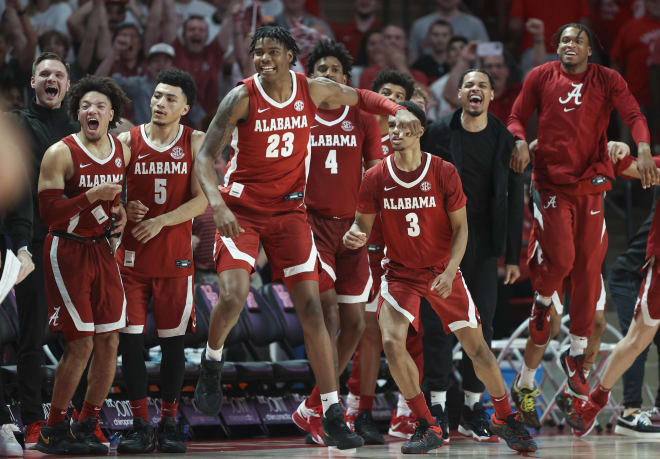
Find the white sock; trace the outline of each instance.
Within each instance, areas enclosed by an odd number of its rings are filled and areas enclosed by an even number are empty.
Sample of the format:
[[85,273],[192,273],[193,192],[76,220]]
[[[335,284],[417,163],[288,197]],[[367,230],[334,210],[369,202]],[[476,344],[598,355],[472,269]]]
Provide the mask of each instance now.
[[321,398],[323,410],[323,411],[324,416],[329,407],[336,403],[339,403],[338,394],[337,390],[329,393],[321,394]]
[[585,350],[587,346],[587,338],[570,334],[570,348],[569,355],[572,357],[578,356],[584,354]]
[[524,362],[521,371],[520,376],[516,384],[518,389],[525,388],[533,389],[535,386],[534,379],[535,381],[535,374],[538,368],[529,369]]
[[217,350],[212,349],[208,343],[207,341],[206,353],[206,357],[208,360],[221,361],[222,359],[222,353],[224,346],[225,345],[221,345],[221,347]]
[[411,411],[403,395],[399,393],[398,401],[397,406],[397,416],[406,415],[408,415]]
[[430,392],[431,396],[431,406],[440,405],[444,411],[445,408],[446,402],[446,391],[432,391]]
[[464,404],[471,409],[473,408],[476,403],[479,403],[481,397],[481,393],[478,393],[465,390],[464,393]]
[[590,370],[585,369],[583,372],[585,379],[588,378],[589,374],[590,374]]
[[544,305],[545,306],[550,306],[552,302],[552,298],[550,297],[543,296],[537,293],[536,301],[537,301]]

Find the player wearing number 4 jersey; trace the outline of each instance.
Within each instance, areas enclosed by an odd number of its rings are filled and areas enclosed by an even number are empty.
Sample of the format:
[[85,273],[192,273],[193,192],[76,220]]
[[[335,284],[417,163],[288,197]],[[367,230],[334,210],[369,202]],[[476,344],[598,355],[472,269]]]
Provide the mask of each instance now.
[[[432,417],[420,388],[418,370],[405,346],[409,326],[418,327],[420,298],[424,296],[442,320],[447,333],[454,332],[473,362],[476,372],[489,391],[495,411],[491,419],[493,432],[503,438],[512,449],[519,451],[536,451],[536,444],[510,407],[505,384],[495,358],[484,339],[477,309],[472,300],[458,268],[466,247],[467,235],[466,199],[455,166],[420,150],[420,135],[411,132],[392,116],[388,123],[391,142],[395,153],[367,172],[362,183],[354,224],[344,237],[345,246],[352,248],[364,246],[377,214],[381,215],[386,249],[379,304],[379,322],[384,348],[394,379],[417,420],[417,431],[402,447],[402,453],[424,453],[442,446],[442,429],[438,420]],[[425,113],[412,102],[402,102],[405,106],[425,124]]]
[[[364,305],[369,295],[372,283],[366,249],[348,250],[342,243],[342,237],[351,225],[357,204],[357,198],[363,170],[376,164],[381,159],[380,131],[375,117],[355,107],[332,104],[321,104],[311,127],[311,161],[305,196],[308,218],[319,255],[319,287],[325,323],[331,339],[339,374],[345,369],[364,330]],[[352,59],[342,44],[330,41],[320,41],[307,58],[308,76],[323,77],[345,85],[350,77]],[[322,442],[320,411],[321,401],[319,388],[315,386],[310,396],[302,402],[293,416],[294,422],[302,429],[311,432],[314,441]],[[368,443],[383,443],[385,439],[373,428],[366,432],[355,430]]]
[[[348,430],[337,394],[337,376],[330,339],[323,321],[318,288],[317,253],[303,203],[310,129],[319,104],[356,105],[371,113],[390,113],[416,133],[421,129],[419,121],[405,109],[370,91],[354,89],[327,79],[313,80],[290,70],[298,51],[295,41],[285,28],[264,26],[255,31],[250,48],[257,74],[244,80],[223,99],[205,137],[195,164],[195,171],[214,211],[214,220],[218,228],[215,255],[220,284],[220,298],[211,315],[207,348],[203,356],[200,375],[195,393],[195,403],[204,413],[217,414],[221,407],[220,377],[222,369],[222,346],[229,332],[238,319],[249,291],[249,275],[254,269],[258,246],[262,244],[272,265],[282,271],[302,324],[308,356],[320,390],[323,410],[322,424],[325,444],[343,449],[362,446],[362,439]],[[233,151],[224,186],[218,189],[214,160],[230,142]]]
[[[196,85],[189,74],[177,69],[169,69],[158,74],[151,102],[152,118],[150,123],[134,127],[119,137],[131,146],[132,158],[128,166],[126,186],[128,223],[117,254],[127,299],[127,326],[120,331],[120,348],[123,360],[123,373],[133,415],[133,429],[123,434],[117,450],[121,453],[148,453],[156,447],[162,452],[183,453],[186,447],[176,428],[176,416],[180,391],[183,381],[185,364],[184,349],[184,336],[187,330],[195,326],[193,295],[192,218],[204,212],[207,202],[192,171],[193,162],[204,134],[180,124],[181,117],[187,114],[196,97]],[[156,431],[151,427],[147,409],[147,375],[143,354],[137,351],[144,348],[144,328],[151,298],[162,355],[160,392],[161,400],[161,418]]]

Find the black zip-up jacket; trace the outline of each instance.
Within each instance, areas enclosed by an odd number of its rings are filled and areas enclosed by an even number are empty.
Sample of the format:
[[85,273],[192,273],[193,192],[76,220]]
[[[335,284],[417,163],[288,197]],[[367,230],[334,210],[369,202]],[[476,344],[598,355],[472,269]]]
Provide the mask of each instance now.
[[[488,118],[489,128],[494,127],[498,137],[495,166],[492,171],[492,182],[493,186],[490,210],[491,255],[498,257],[505,256],[505,264],[519,265],[522,239],[522,224],[524,200],[523,176],[512,171],[509,166],[509,161],[514,145],[514,138],[503,123],[496,117],[489,113]],[[452,114],[446,116],[430,125],[427,129],[422,139],[422,149],[454,164],[459,174],[462,175],[463,161],[460,132],[461,126],[460,118],[462,109],[458,109]]]

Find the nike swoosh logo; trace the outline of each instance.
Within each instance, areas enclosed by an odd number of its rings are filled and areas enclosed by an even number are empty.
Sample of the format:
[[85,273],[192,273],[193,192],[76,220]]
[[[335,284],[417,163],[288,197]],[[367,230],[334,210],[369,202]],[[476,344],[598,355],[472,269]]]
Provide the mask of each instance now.
[[270,107],[263,109],[258,109],[258,111],[257,109],[258,113],[262,113],[270,109]]
[[40,433],[40,436],[43,442],[48,445],[49,443],[50,445],[50,441],[49,438],[45,437],[44,437],[43,433]]
[[576,109],[575,107],[571,108],[564,108],[564,112],[569,112]]
[[150,155],[151,154],[148,154],[144,155],[138,155],[137,159],[140,160]]
[[314,125],[309,128],[312,129],[317,127],[320,125]]
[[401,424],[401,422],[397,422],[397,423],[393,425],[392,424],[390,428],[393,430],[396,430]]
[[573,377],[575,375],[576,371],[577,370],[572,370],[571,372],[571,370],[567,365],[569,377]]
[[600,213],[600,211],[595,211],[591,210],[590,213],[591,215],[595,215]]
[[389,191],[397,187],[395,186],[391,186],[393,187],[384,187],[384,191]]
[[85,165],[81,164],[80,167],[81,169],[92,165],[92,163],[87,163],[89,164],[83,164]]

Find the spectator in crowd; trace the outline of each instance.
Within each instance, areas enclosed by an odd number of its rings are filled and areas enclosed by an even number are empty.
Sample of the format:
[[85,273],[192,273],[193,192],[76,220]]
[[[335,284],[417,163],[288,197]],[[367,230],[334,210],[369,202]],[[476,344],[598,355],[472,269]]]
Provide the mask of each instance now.
[[133,21],[128,21],[127,9],[126,6],[129,0],[105,0],[105,8],[109,27],[112,32],[121,24],[125,22],[135,22]]
[[137,25],[130,23],[123,23],[115,27],[112,46],[105,59],[113,59],[111,74],[117,73],[124,76],[132,76],[141,75],[145,72],[144,57],[142,50],[142,37]]
[[615,40],[617,34],[620,29],[629,19],[641,17],[644,13],[642,0],[588,0],[591,14],[590,19],[591,27],[595,34],[599,37],[603,50],[603,55],[600,57],[604,64],[609,63],[609,55]]
[[[413,93],[410,99],[410,101],[416,104],[426,113],[431,106],[429,96],[426,90],[422,86],[415,84]],[[427,119],[427,125],[433,120]]]
[[[175,0],[176,28],[177,28],[183,25],[187,18],[191,16],[200,16],[206,19],[210,19],[214,15],[216,8],[209,2],[201,0]],[[227,0],[222,2],[226,4]],[[218,3],[217,1],[212,3]]]
[[429,78],[429,84],[449,71],[449,66],[447,62],[447,50],[449,42],[453,34],[452,26],[449,22],[443,19],[438,19],[429,27],[426,39],[429,47],[428,53],[421,56],[411,67],[422,72]]
[[407,49],[406,45],[407,41],[405,32],[401,27],[394,25],[388,25],[383,29],[384,51],[384,66],[373,66],[368,68],[363,71],[360,77],[359,84],[359,88],[370,88],[378,72],[383,68],[390,68],[410,75],[419,83],[423,85],[427,84],[428,80],[425,74],[417,70],[412,69],[408,67],[406,53]]
[[[557,60],[556,50],[552,41],[552,33],[565,23],[587,23],[590,13],[587,0],[558,0],[548,1],[526,0],[513,0],[510,15],[509,25],[512,43],[519,44],[520,58],[520,65],[524,75],[535,66],[533,57],[535,45],[543,43],[547,52],[546,60]],[[524,29],[525,25],[530,18],[540,19],[545,24],[543,37]]]
[[[305,9],[305,0],[282,0],[283,10],[279,15],[275,16],[274,21],[275,24],[291,30],[297,24],[301,24],[307,27],[314,29],[318,32],[330,38],[334,39],[334,35],[330,26],[323,20],[308,13]],[[300,43],[297,44],[300,48]]]
[[380,0],[356,0],[355,4],[353,20],[345,24],[333,24],[332,29],[336,37],[337,41],[343,43],[353,58],[357,58],[364,38],[370,30],[380,29],[384,26],[376,16],[381,4]]
[[105,57],[111,46],[112,38],[111,29],[106,8],[110,5],[103,0],[89,0],[74,11],[67,23],[71,33],[73,48],[77,50],[77,60],[79,68],[83,74],[93,71],[97,63]]
[[425,41],[430,26],[439,19],[445,19],[451,24],[454,32],[468,39],[468,41],[488,41],[489,37],[483,22],[478,18],[472,15],[458,10],[462,0],[436,0],[436,11],[428,15],[422,17],[415,21],[412,26],[409,46],[411,63],[416,61],[420,55],[424,54],[429,52],[428,45]]
[[66,35],[70,35],[67,25],[67,20],[73,12],[71,6],[66,2],[61,2],[50,0],[30,0],[24,12],[27,13],[36,30],[38,35],[50,30],[56,30]]
[[111,76],[122,89],[132,102],[133,107],[135,124],[141,124],[148,123],[151,119],[151,110],[150,103],[155,87],[155,82],[156,78],[161,71],[172,67],[175,56],[174,48],[170,45],[166,43],[159,43],[152,46],[148,54],[145,67],[146,73],[142,75],[126,76],[119,73],[111,73],[110,64],[111,60],[107,59],[102,62],[97,69],[95,75],[100,76]]
[[37,42],[37,35],[34,29],[19,0],[9,0],[0,20],[0,87],[8,99],[18,101],[18,99],[27,100],[23,96],[31,69]]
[[505,50],[503,54],[490,56],[483,56],[481,60],[482,68],[490,73],[493,81],[494,97],[489,106],[489,112],[493,114],[502,122],[506,124],[515,100],[522,88],[522,84],[516,76],[517,72],[515,62],[512,56]]
[[383,67],[385,63],[384,42],[382,30],[374,29],[367,32],[362,40],[352,72],[351,81],[351,86],[358,86],[361,74],[367,68],[372,66]]
[[660,35],[660,0],[644,0],[646,14],[642,18],[632,19],[625,23],[618,33],[611,52],[612,65],[621,72],[628,83],[630,89],[645,113],[651,106],[649,87],[649,75],[650,71],[649,60],[652,51],[651,46]]
[[436,120],[451,113],[454,109],[453,105],[445,96],[445,91],[450,75],[456,72],[459,65],[463,66],[462,59],[462,54],[468,43],[467,38],[460,36],[453,36],[450,40],[447,49],[447,63],[450,71],[438,79],[430,86],[431,93],[436,102],[436,106],[428,114],[430,118]]

